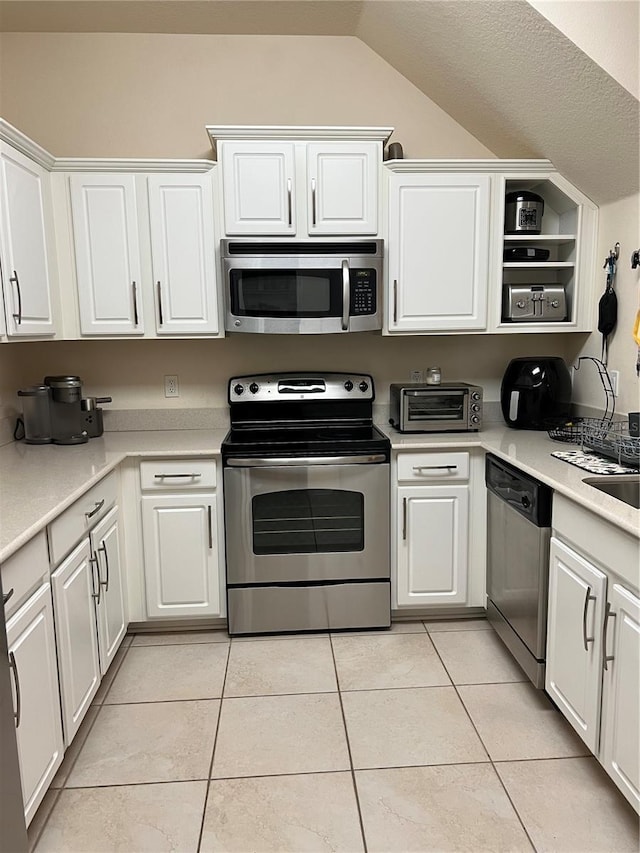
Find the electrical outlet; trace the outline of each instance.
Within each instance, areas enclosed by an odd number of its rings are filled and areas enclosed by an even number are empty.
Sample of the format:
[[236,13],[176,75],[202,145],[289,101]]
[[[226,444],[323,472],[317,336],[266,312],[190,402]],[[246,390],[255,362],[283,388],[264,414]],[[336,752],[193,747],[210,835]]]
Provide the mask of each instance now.
[[410,376],[412,383],[424,383],[424,371],[419,369],[411,370]]
[[619,371],[615,370],[611,370],[613,371],[609,371],[614,397],[619,397]]
[[177,375],[164,375],[164,393],[166,398],[175,397],[179,397],[179,383]]

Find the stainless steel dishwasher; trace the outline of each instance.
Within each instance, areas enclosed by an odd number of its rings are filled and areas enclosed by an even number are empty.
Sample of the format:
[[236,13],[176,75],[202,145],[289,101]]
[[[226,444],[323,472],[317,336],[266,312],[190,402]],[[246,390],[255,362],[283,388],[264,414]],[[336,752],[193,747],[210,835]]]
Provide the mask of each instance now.
[[487,615],[492,626],[536,688],[544,688],[545,674],[546,633],[552,489],[489,453],[486,458],[485,478],[488,491],[487,500],[488,527],[487,548]]

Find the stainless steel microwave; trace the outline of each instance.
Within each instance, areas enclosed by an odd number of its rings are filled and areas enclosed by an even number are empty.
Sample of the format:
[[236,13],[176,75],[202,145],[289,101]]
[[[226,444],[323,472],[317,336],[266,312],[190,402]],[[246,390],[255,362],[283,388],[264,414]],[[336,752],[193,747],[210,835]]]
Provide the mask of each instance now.
[[382,328],[382,282],[383,240],[343,242],[257,242],[222,240],[221,247],[225,285],[225,328],[230,332],[285,334],[312,334],[368,331]]
[[390,394],[391,412],[390,423],[401,432],[427,432],[478,431],[482,425],[483,389],[479,386],[453,382],[435,385],[419,384],[390,384]]

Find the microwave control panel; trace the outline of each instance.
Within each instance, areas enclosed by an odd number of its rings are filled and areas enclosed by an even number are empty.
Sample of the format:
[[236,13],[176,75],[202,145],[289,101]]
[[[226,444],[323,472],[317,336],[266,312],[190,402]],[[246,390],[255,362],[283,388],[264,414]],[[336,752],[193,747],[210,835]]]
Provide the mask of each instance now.
[[377,309],[376,286],[376,271],[373,269],[356,269],[351,271],[350,280],[350,308],[349,312],[351,316],[360,315],[371,315],[376,313]]

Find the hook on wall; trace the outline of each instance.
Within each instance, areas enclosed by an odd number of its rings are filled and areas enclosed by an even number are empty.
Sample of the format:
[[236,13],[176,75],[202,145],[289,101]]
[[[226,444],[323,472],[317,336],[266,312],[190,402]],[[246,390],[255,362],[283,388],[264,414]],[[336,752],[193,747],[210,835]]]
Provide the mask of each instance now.
[[632,252],[631,259],[631,268],[632,270],[640,267],[640,248]]
[[608,255],[603,264],[603,268],[610,267],[614,267],[619,258],[620,254],[620,243],[616,241],[614,248],[610,250]]

